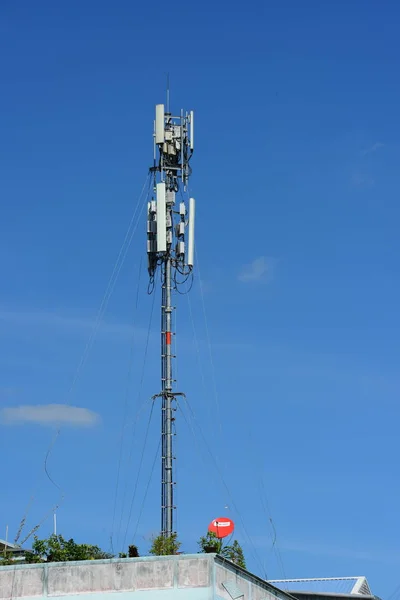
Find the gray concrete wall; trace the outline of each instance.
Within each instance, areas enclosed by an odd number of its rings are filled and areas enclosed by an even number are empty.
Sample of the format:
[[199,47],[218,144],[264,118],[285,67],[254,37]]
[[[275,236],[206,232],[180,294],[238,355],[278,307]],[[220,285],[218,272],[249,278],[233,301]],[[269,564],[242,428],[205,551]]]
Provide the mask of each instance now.
[[223,559],[217,556],[215,559],[214,594],[214,600],[293,600],[290,595],[278,589],[261,579]]
[[202,555],[197,554],[165,557],[150,557],[93,561],[10,566],[0,567],[0,600],[44,600],[60,598],[71,600],[82,600],[82,595],[88,595],[91,600],[132,600],[132,594],[135,593],[135,600],[192,600],[293,600],[290,596],[258,578],[215,555],[210,554]]
[[[188,591],[192,592],[189,600],[211,600],[212,595],[211,580],[211,573],[213,569],[213,560],[211,556],[188,556],[152,557],[116,560],[57,563],[0,567],[0,600],[66,597],[70,598],[84,594],[95,595],[104,600],[111,594],[118,592],[129,592],[129,596],[134,592],[147,592],[151,590],[157,593],[161,600],[168,600],[182,594],[188,597]],[[117,600],[124,600],[120,595]]]

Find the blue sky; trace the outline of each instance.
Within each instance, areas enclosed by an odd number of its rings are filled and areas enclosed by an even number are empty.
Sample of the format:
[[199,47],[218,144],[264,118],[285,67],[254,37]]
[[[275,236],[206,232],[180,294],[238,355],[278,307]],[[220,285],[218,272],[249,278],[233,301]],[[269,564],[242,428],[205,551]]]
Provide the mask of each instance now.
[[[155,405],[141,473],[137,473],[151,407],[150,396],[159,391],[159,299],[147,296],[144,213],[134,236],[103,318],[71,393],[71,387],[152,158],[152,122],[155,103],[163,101],[166,73],[170,71],[172,107],[196,110],[196,148],[191,185],[197,200],[197,277],[189,298],[177,296],[177,376],[179,389],[186,392],[194,417],[185,404],[177,415],[178,528],[184,551],[197,551],[196,541],[213,517],[232,516],[252,570],[269,578],[366,575],[374,592],[385,598],[400,582],[398,449],[399,395],[399,220],[400,98],[398,26],[400,11],[395,2],[327,1],[174,4],[170,12],[164,3],[98,2],[2,1],[0,5],[0,50],[3,57],[0,100],[0,265],[1,271],[0,332],[2,480],[7,484],[0,498],[0,530],[14,537],[31,496],[25,534],[45,517],[61,495],[44,474],[44,458],[54,432],[54,406],[63,404],[66,421],[49,457],[50,474],[66,495],[58,512],[58,530],[66,536],[109,548],[112,530],[115,550],[134,537],[143,553],[159,526],[159,466],[150,477],[158,443],[159,407]],[[125,401],[127,405],[119,488],[116,496],[116,477]],[[43,537],[51,531],[50,518],[39,529]],[[137,478],[131,521],[126,522]]]

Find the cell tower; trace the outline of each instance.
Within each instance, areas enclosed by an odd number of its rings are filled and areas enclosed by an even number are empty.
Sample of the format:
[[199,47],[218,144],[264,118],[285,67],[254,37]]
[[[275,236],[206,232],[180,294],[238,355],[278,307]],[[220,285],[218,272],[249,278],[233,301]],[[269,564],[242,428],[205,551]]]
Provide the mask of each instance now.
[[[173,377],[172,360],[173,320],[172,291],[176,289],[178,278],[186,278],[191,275],[194,263],[194,243],[195,199],[189,198],[188,205],[185,199],[191,169],[189,164],[194,148],[193,126],[194,122],[193,111],[187,113],[182,110],[179,116],[174,116],[160,103],[156,108],[154,127],[154,166],[149,170],[153,173],[154,187],[153,199],[148,203],[147,235],[148,268],[151,286],[155,285],[157,267],[161,272],[161,391],[152,398],[161,398],[162,410],[161,429],[161,534],[168,538],[174,531],[174,510],[173,447],[173,423],[177,396],[184,396],[184,393],[174,391],[175,381]],[[176,195],[179,190],[183,192],[181,201],[176,205]]]

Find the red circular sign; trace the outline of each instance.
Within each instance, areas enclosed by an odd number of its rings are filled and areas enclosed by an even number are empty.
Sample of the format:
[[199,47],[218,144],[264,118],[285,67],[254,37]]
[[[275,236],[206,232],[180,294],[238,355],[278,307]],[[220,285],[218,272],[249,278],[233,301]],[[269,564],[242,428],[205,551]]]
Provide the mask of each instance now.
[[224,517],[219,518],[215,519],[209,524],[208,531],[214,533],[217,538],[223,538],[233,533],[234,529],[234,524],[232,520]]

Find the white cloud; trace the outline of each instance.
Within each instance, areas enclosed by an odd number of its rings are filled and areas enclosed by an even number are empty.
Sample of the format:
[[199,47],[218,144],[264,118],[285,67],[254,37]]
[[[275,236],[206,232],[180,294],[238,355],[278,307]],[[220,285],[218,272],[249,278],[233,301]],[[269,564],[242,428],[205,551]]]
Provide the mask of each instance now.
[[32,423],[40,425],[54,425],[61,424],[79,427],[89,427],[94,425],[99,422],[100,418],[98,414],[88,409],[60,404],[50,404],[46,405],[24,405],[13,407],[3,408],[0,412],[0,419],[3,424],[8,425],[15,425],[27,423]]
[[362,154],[364,156],[371,153],[375,152],[379,149],[384,147],[384,144],[380,142],[377,142],[368,148],[363,151]]
[[250,263],[244,266],[238,276],[238,279],[243,282],[257,282],[264,281],[272,277],[273,263],[271,260],[264,256],[262,256],[255,259]]

